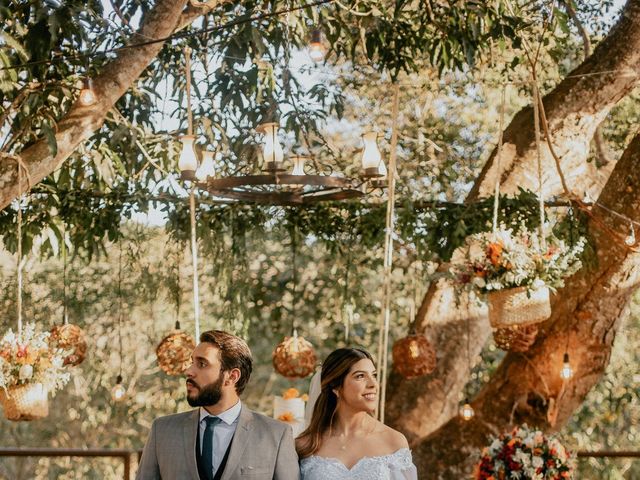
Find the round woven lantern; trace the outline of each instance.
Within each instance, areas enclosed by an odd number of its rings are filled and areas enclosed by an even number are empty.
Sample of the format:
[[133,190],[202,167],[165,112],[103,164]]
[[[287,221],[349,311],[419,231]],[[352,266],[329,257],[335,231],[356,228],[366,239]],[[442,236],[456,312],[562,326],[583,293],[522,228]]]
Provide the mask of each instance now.
[[189,366],[191,362],[191,355],[196,346],[193,338],[180,329],[179,323],[176,321],[176,329],[165,336],[156,349],[156,353],[159,366],[166,374],[175,376],[182,375]]
[[493,335],[496,346],[502,350],[516,352],[524,352],[528,351],[535,341],[538,333],[538,325],[533,324],[520,327],[519,326],[499,328],[494,330]]
[[86,357],[87,349],[87,344],[84,331],[76,325],[70,324],[66,324],[54,326],[51,332],[50,342],[53,346],[68,351],[72,352],[64,358],[64,365],[72,366],[76,366],[83,362]]
[[28,421],[40,419],[45,417],[49,414],[48,405],[48,393],[45,387],[40,383],[35,383],[10,387],[6,391],[0,388],[0,402],[3,407],[5,417],[9,420],[14,421]]
[[436,364],[436,353],[434,348],[425,335],[419,334],[413,334],[399,340],[394,343],[392,350],[393,366],[396,371],[405,378],[410,379],[426,375],[434,371]]
[[535,290],[530,290],[526,287],[520,287],[509,289],[495,291],[488,294],[489,317],[492,328],[499,328],[517,326],[521,326],[539,323],[549,318],[551,314],[550,297],[550,293],[548,287],[544,286]]
[[273,366],[276,372],[287,378],[305,378],[314,372],[317,359],[313,345],[295,332],[292,337],[285,337],[284,341],[277,345],[272,355]]

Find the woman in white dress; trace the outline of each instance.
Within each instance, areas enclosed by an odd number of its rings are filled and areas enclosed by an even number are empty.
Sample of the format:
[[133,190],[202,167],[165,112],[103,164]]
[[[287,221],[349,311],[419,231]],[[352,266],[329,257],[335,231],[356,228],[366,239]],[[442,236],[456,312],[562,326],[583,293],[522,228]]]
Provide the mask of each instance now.
[[[341,348],[331,353],[323,364],[320,376],[320,392],[313,408],[309,426],[296,440],[296,449],[299,454],[302,480],[350,479],[375,480],[417,480],[417,470],[413,464],[407,440],[404,435],[376,420],[373,416],[378,400],[378,383],[374,364],[370,353],[358,348]],[[310,397],[310,407],[313,401]]]

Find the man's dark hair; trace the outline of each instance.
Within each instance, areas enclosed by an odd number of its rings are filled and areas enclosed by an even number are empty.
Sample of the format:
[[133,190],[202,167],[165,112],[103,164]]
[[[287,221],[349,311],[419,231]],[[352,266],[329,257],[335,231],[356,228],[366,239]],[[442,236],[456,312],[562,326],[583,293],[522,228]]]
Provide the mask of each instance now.
[[200,341],[211,344],[218,348],[222,371],[229,371],[235,368],[239,369],[241,374],[240,378],[235,385],[236,392],[240,394],[243,392],[250,378],[252,370],[252,354],[246,342],[242,339],[232,334],[219,330],[204,331],[200,336]]

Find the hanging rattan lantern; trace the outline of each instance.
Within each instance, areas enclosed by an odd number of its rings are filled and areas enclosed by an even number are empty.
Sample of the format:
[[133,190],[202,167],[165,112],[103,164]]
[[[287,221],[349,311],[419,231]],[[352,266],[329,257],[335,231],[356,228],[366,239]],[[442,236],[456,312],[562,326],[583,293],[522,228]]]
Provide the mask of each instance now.
[[72,324],[55,325],[51,331],[50,343],[53,347],[72,352],[64,358],[64,365],[72,366],[76,366],[82,363],[86,357],[87,347],[86,337],[84,331],[76,325]]
[[396,371],[405,378],[410,379],[429,374],[436,368],[436,353],[434,348],[425,335],[419,334],[412,334],[395,342],[392,349],[393,366]]
[[182,375],[189,366],[191,362],[191,355],[196,346],[193,337],[181,330],[179,322],[176,322],[175,329],[162,339],[156,350],[157,359],[160,367],[166,374],[175,376]]
[[295,330],[293,336],[285,338],[275,349],[272,355],[273,366],[276,372],[287,378],[304,378],[312,374],[315,369],[317,359],[315,351],[311,343],[306,340],[302,336],[298,336]]
[[502,350],[516,352],[526,352],[532,346],[536,339],[538,332],[538,325],[534,324],[530,325],[526,325],[521,327],[517,326],[494,329],[493,333],[495,345]]

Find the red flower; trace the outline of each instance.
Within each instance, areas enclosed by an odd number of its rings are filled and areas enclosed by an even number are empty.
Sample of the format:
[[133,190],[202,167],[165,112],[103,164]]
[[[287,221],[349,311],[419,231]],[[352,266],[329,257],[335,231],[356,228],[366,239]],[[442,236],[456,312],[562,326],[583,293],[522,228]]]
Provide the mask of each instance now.
[[27,356],[28,352],[28,345],[26,344],[24,345],[18,345],[17,356],[17,358],[22,358]]

